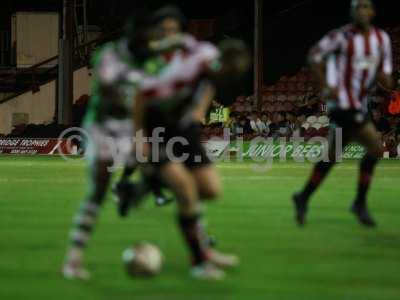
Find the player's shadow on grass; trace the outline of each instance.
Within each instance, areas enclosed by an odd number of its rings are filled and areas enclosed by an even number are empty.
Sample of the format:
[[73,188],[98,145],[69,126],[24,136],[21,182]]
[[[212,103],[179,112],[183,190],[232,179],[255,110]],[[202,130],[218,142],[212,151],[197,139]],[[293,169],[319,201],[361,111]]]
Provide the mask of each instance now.
[[[105,277],[105,273],[102,273],[98,280],[93,280],[89,285],[108,299],[118,300],[121,299],[132,299],[132,295],[135,300],[200,300],[208,299],[229,300],[234,296],[235,290],[235,286],[230,283],[226,280],[221,282],[211,282],[201,281],[194,279],[189,276],[189,272],[187,268],[178,266],[174,264],[170,264],[165,266],[160,275],[152,278],[140,278],[130,277],[126,274],[122,273],[116,274],[114,279],[117,283],[110,281],[108,277]],[[234,272],[227,272],[231,275],[234,275]]]

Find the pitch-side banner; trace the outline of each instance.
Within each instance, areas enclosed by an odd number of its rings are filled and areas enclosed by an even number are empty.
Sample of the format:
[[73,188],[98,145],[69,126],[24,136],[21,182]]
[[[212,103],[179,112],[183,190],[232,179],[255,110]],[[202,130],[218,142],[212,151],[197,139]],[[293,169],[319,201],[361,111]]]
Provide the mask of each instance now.
[[[245,142],[241,144],[232,143],[230,144],[225,141],[209,141],[203,144],[207,148],[207,153],[216,158],[220,157],[223,153],[238,154],[244,159],[261,158],[282,158],[282,154],[285,159],[299,158],[320,158],[324,153],[324,145],[320,144],[311,144],[303,143],[295,146],[293,143],[287,143],[283,144],[277,143],[255,143]],[[365,152],[364,148],[358,145],[352,144],[343,149],[342,156],[345,159],[360,159],[364,156]]]
[[68,154],[74,154],[71,148],[66,139],[40,139],[18,138],[0,138],[0,154],[31,154],[54,155],[58,155],[59,153]]

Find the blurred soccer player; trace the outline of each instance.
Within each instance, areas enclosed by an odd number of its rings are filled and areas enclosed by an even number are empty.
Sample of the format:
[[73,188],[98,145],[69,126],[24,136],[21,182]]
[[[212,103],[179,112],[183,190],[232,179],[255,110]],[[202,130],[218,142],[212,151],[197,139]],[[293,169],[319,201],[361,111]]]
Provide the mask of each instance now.
[[[352,0],[351,5],[351,13],[352,23],[329,33],[310,51],[309,60],[312,68],[319,82],[323,94],[328,101],[329,113],[333,124],[329,154],[330,162],[319,162],[315,167],[309,181],[301,192],[296,194],[293,198],[296,210],[296,220],[300,226],[305,224],[308,205],[310,197],[321,184],[338,159],[335,151],[335,128],[342,128],[342,143],[343,147],[352,142],[356,142],[364,146],[367,152],[361,161],[357,195],[351,210],[361,224],[373,228],[376,224],[367,207],[367,194],[378,159],[382,157],[383,150],[379,135],[374,125],[368,117],[367,106],[367,97],[370,90],[378,82],[387,88],[392,87],[392,55],[390,38],[386,32],[371,25],[376,13],[371,0]],[[329,76],[324,76],[326,71]]]
[[[182,12],[177,8],[173,6],[166,6],[153,13],[153,24],[159,28],[158,36],[161,38],[171,38],[182,33],[186,25],[186,19]],[[114,185],[116,186],[112,189],[119,199],[120,203],[120,213],[122,216],[126,215],[133,196],[129,192],[132,188],[130,178],[137,168],[137,164],[128,162],[124,168],[123,174],[119,181]],[[144,184],[148,185],[156,194],[156,204],[162,206],[169,203],[174,199],[164,196],[161,191],[163,184],[157,173],[151,170],[144,168],[143,176],[145,176]],[[162,52],[164,49],[153,49],[157,52]],[[173,52],[175,49],[171,49]]]
[[[158,156],[152,156],[153,152],[149,151],[151,162],[166,184],[176,195],[178,202],[178,223],[187,244],[191,252],[193,265],[192,274],[195,278],[206,279],[220,279],[224,277],[224,272],[218,267],[229,267],[237,264],[237,257],[220,253],[210,247],[207,235],[202,225],[202,209],[200,199],[215,199],[220,193],[220,179],[200,142],[200,128],[198,124],[199,111],[208,106],[215,94],[215,89],[211,79],[223,74],[229,76],[229,71],[241,71],[235,68],[241,60],[234,60],[238,56],[231,55],[235,50],[236,44],[227,45],[222,53],[210,43],[200,42],[188,35],[183,34],[179,35],[169,14],[157,12],[154,19],[165,38],[152,45],[158,50],[170,47],[171,51],[167,51],[162,57],[163,63],[159,64],[159,68],[152,76],[145,78],[139,88],[140,92],[135,101],[134,119],[135,123],[135,130],[139,131],[143,130],[146,135],[152,136],[156,129],[163,129],[163,140],[157,147]],[[237,53],[239,57],[245,53],[244,48],[237,47]],[[175,139],[181,139],[171,147],[171,143]]]
[[[153,34],[147,23],[137,18],[135,22],[130,19],[126,36],[118,41],[107,44],[95,53],[92,60],[94,78],[92,85],[92,94],[88,110],[84,120],[84,127],[89,136],[86,155],[89,163],[88,192],[76,217],[73,229],[71,233],[71,244],[68,250],[62,272],[66,278],[89,279],[89,273],[83,266],[84,251],[96,221],[100,208],[107,192],[111,177],[111,168],[117,159],[131,162],[127,165],[136,165],[131,154],[133,133],[131,117],[134,96],[137,82],[141,77],[139,68],[148,58],[150,53],[147,46]],[[133,197],[131,186],[127,184],[123,188],[126,196]]]

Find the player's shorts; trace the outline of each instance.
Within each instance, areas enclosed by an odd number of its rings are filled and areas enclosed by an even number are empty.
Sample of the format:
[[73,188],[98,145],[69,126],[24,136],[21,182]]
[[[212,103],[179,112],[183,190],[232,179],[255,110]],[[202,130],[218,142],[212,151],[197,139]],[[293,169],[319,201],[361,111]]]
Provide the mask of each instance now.
[[124,165],[135,158],[132,154],[133,148],[133,131],[132,120],[128,120],[108,119],[101,123],[94,123],[85,127],[86,137],[86,147],[85,156],[90,161],[96,160],[111,161],[117,164]]
[[337,109],[330,110],[329,115],[331,121],[336,127],[340,127],[347,130],[356,130],[362,127],[370,121],[369,115],[359,110],[344,110],[335,108]]
[[[210,159],[207,155],[206,151],[201,142],[201,125],[193,122],[188,126],[184,128],[165,127],[165,134],[160,134],[164,140],[157,147],[153,145],[157,150],[155,154],[153,151],[150,161],[152,165],[158,168],[170,162],[181,162],[189,169],[193,169],[203,167],[211,164],[212,163]],[[149,131],[149,135],[151,135],[151,131]]]

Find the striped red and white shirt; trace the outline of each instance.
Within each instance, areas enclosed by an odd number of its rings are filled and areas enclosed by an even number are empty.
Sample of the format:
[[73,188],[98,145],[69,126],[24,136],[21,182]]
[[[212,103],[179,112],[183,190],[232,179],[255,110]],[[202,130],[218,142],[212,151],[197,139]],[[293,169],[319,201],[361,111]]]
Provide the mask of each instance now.
[[338,105],[340,109],[347,110],[352,109],[361,110],[365,110],[367,106],[367,99],[368,91],[373,87],[376,82],[377,75],[381,72],[387,75],[391,75],[393,70],[391,42],[388,34],[383,30],[373,27],[365,34],[352,25],[347,25],[339,29],[331,31],[311,49],[310,58],[313,63],[320,63],[326,60],[327,66],[327,86],[338,89]]
[[203,93],[209,82],[206,78],[209,70],[214,70],[219,63],[220,52],[212,43],[198,41],[190,35],[186,35],[183,39],[183,44],[181,48],[168,57],[165,65],[158,74],[144,76],[139,86],[139,92],[145,97],[147,108],[152,109],[152,117],[161,120],[172,123],[188,124],[195,109],[202,100]]
[[150,100],[159,101],[159,102],[169,100],[180,95],[180,93],[189,92],[193,93],[193,85],[219,58],[219,51],[212,43],[198,41],[190,35],[185,35],[183,39],[183,44],[182,49],[177,50],[169,57],[165,67],[158,74],[151,76],[144,76],[140,88],[141,92]]

